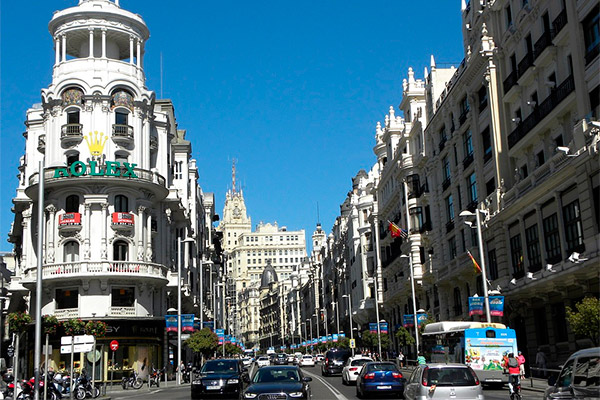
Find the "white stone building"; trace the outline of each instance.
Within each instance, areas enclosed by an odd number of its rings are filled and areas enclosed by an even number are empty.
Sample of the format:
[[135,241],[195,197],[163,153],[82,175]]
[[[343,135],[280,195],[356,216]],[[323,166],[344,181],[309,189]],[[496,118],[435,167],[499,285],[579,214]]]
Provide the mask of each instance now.
[[[143,60],[149,30],[140,15],[121,9],[117,0],[80,0],[78,5],[55,13],[48,26],[54,39],[55,53],[52,80],[42,91],[42,101],[26,111],[25,150],[19,168],[17,193],[14,201],[15,220],[9,235],[17,256],[15,275],[9,288],[12,295],[11,310],[27,310],[36,319],[35,301],[36,267],[41,256],[43,285],[41,314],[55,315],[61,320],[76,318],[105,321],[108,325],[107,336],[98,341],[103,351],[96,376],[103,380],[108,379],[108,342],[117,337],[121,345],[114,358],[123,368],[141,370],[143,364],[159,366],[169,361],[169,349],[174,343],[165,332],[165,315],[169,308],[177,308],[177,266],[181,265],[182,313],[196,313],[199,294],[199,257],[209,239],[210,219],[203,204],[203,194],[197,183],[199,173],[184,131],[179,129],[171,100],[156,100],[155,93],[146,87]],[[54,369],[63,369],[68,355],[62,355],[56,342],[53,349]],[[40,222],[44,229],[42,254],[38,252],[36,243]],[[40,204],[38,193],[41,178],[40,163],[43,167],[44,203]],[[43,207],[43,221],[38,220],[38,207]],[[92,368],[81,356],[82,367]],[[179,246],[177,241],[190,238]],[[115,379],[121,379],[118,370]]]

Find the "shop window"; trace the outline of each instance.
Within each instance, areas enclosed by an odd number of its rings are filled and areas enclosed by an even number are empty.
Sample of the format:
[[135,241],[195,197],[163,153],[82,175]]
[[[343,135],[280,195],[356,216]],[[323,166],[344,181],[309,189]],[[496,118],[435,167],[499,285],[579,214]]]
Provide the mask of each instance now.
[[79,261],[79,243],[73,240],[69,241],[64,244],[64,262],[75,262]]
[[135,307],[135,287],[121,287],[117,288],[113,287],[112,290],[111,302],[111,306],[116,307]]
[[115,241],[113,244],[113,260],[116,261],[127,261],[128,259],[128,245],[126,242],[119,240],[120,241]]
[[128,200],[127,196],[121,195],[116,195],[115,197],[115,201],[114,205],[115,209],[115,212],[129,212],[128,201]]
[[74,213],[79,212],[79,208],[80,200],[78,195],[70,195],[66,197],[65,206],[65,212],[68,213]]
[[78,289],[56,289],[56,293],[55,297],[56,301],[56,309],[69,309],[78,308]]

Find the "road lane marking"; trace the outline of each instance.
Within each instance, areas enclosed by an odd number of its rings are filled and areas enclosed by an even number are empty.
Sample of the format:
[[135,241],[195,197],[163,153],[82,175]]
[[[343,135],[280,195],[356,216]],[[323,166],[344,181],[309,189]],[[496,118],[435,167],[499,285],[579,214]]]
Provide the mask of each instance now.
[[319,376],[313,373],[307,371],[303,369],[303,373],[312,377],[318,380],[326,386],[333,394],[338,400],[348,400],[348,398],[341,393],[338,389],[333,386],[328,382]]

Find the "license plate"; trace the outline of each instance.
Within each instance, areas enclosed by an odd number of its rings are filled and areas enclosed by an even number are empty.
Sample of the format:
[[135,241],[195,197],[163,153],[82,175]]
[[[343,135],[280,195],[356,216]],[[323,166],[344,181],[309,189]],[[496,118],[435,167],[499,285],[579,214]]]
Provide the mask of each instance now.
[[220,388],[220,386],[207,386],[207,390],[219,390]]
[[378,386],[375,388],[380,389],[391,389],[391,386]]

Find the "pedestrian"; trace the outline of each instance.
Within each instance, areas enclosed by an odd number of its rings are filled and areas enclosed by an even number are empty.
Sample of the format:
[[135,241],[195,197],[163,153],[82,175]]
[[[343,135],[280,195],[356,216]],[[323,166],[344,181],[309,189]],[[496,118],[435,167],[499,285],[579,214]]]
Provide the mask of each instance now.
[[419,353],[417,359],[418,364],[420,365],[424,365],[426,364],[426,360],[422,353]]
[[524,365],[526,361],[526,360],[521,351],[518,351],[518,354],[517,359],[519,363],[520,374],[522,379],[525,378],[525,369]]
[[546,378],[546,374],[547,360],[545,354],[540,347],[539,349],[538,347],[538,351],[536,355],[536,360],[535,358],[536,365],[539,369],[538,373],[542,376],[540,377]]
[[403,350],[400,350],[397,359],[398,357],[398,360],[400,368],[403,368],[404,366],[404,355],[402,351]]

